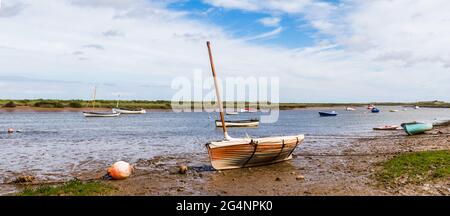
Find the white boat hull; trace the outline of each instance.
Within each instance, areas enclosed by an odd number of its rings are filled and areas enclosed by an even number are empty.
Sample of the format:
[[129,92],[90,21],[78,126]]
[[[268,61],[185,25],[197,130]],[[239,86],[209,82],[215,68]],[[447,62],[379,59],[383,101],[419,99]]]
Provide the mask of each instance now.
[[[258,127],[259,125],[259,121],[240,122],[229,122],[225,121],[226,127]],[[222,127],[222,122],[220,121],[215,121],[216,127]]]
[[113,108],[112,111],[114,113],[129,114],[145,114],[146,112],[146,110],[145,109],[137,110],[129,110],[123,109]]
[[117,117],[121,114],[119,113],[104,113],[88,112],[83,112],[83,115],[86,117]]

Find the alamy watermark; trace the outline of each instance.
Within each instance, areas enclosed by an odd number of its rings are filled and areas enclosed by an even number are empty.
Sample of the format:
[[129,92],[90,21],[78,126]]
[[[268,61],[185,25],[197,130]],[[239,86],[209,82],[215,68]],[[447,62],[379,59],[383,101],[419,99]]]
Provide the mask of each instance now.
[[[261,123],[273,123],[277,121],[279,116],[279,77],[244,77],[240,76],[232,77],[229,76],[224,79],[218,79],[219,89],[223,103],[225,112],[259,112]],[[172,80],[171,87],[176,91],[172,98],[171,103],[174,112],[219,112],[219,107],[216,101],[216,94],[213,79],[209,73],[204,73],[200,70],[195,70],[192,77],[179,76]]]

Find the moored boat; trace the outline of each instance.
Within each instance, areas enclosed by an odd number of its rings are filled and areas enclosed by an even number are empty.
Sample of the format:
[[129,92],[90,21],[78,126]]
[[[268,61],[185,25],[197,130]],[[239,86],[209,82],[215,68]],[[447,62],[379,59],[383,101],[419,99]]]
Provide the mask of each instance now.
[[119,113],[102,112],[83,112],[83,115],[86,117],[117,117],[121,114]]
[[399,110],[393,109],[394,110],[390,110],[390,112],[399,112]]
[[323,111],[319,112],[319,115],[322,117],[329,117],[336,116],[339,114],[334,111],[330,112],[321,112]]
[[374,108],[371,109],[371,112],[374,113],[378,113],[381,111],[379,109],[374,107]]
[[346,107],[346,111],[356,111],[356,109],[352,107]]
[[130,109],[117,108],[113,108],[112,111],[113,113],[130,114],[145,114],[146,112],[146,110],[144,109],[138,109],[134,110]]
[[92,107],[92,111],[84,111],[83,114],[86,117],[117,117],[121,114],[120,113],[108,112],[96,112],[94,111],[95,107],[96,95],[96,86],[94,86],[93,93]]
[[226,112],[226,115],[237,115],[240,113],[236,112]]
[[296,147],[302,143],[304,139],[304,135],[299,135],[295,136],[273,137],[254,139],[246,138],[227,141],[212,142],[207,144],[208,151],[212,166],[217,170],[231,169],[255,166],[264,165],[280,162],[292,159],[292,154]]
[[208,40],[207,44],[211,68],[215,86],[216,96],[220,111],[220,118],[222,125],[224,140],[220,141],[207,143],[206,146],[212,166],[217,170],[231,169],[272,164],[292,159],[292,154],[298,145],[302,143],[304,139],[304,135],[258,138],[233,138],[228,135],[227,128],[224,117],[223,105],[221,99],[220,93],[211,51],[210,43]]
[[[251,119],[249,120],[227,120],[225,121],[225,125],[228,127],[258,127],[259,125],[259,120],[257,119]],[[216,127],[222,127],[222,123],[220,120],[217,120],[215,121]]]
[[387,126],[376,127],[372,129],[375,130],[397,130],[402,127],[398,125],[385,125]]
[[405,123],[401,124],[401,126],[408,135],[413,135],[420,134],[433,129],[433,124],[429,123],[411,122],[409,123]]

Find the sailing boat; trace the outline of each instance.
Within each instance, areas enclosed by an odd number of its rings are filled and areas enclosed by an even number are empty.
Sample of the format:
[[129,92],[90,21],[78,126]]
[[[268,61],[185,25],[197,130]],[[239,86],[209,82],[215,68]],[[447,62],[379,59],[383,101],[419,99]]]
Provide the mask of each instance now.
[[304,139],[304,135],[258,138],[233,138],[228,135],[227,129],[224,118],[224,111],[215,71],[210,44],[209,40],[207,43],[211,67],[214,80],[216,95],[219,107],[224,137],[224,141],[211,142],[206,144],[212,166],[217,170],[240,168],[254,166],[265,165],[284,161],[292,159],[292,154],[296,147],[302,143]]
[[83,115],[86,117],[116,117],[120,115],[120,113],[116,113],[102,112],[94,112],[95,105],[96,93],[96,86],[94,87],[93,98],[93,102],[92,109],[94,109],[90,112],[83,112]]
[[113,108],[112,111],[113,113],[130,114],[145,114],[146,112],[146,110],[144,109],[129,109],[119,108],[120,95],[117,97],[119,97],[117,101],[116,108]]

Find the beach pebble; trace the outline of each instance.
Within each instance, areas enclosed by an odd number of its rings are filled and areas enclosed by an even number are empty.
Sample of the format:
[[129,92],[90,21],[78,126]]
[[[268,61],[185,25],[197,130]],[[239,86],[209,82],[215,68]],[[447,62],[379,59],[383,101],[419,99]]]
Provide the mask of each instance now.
[[280,181],[283,180],[279,177],[278,177],[274,180],[276,181]]
[[184,165],[181,165],[180,167],[179,165],[179,169],[178,173],[181,174],[186,174],[188,170],[188,166]]
[[296,178],[296,180],[303,180],[306,178],[302,175],[297,175]]
[[295,172],[291,172],[290,174],[295,175],[296,173]]
[[35,177],[33,176],[29,176],[25,175],[27,176],[19,176],[14,179],[16,180],[13,180],[13,183],[24,183],[31,182],[35,180]]

